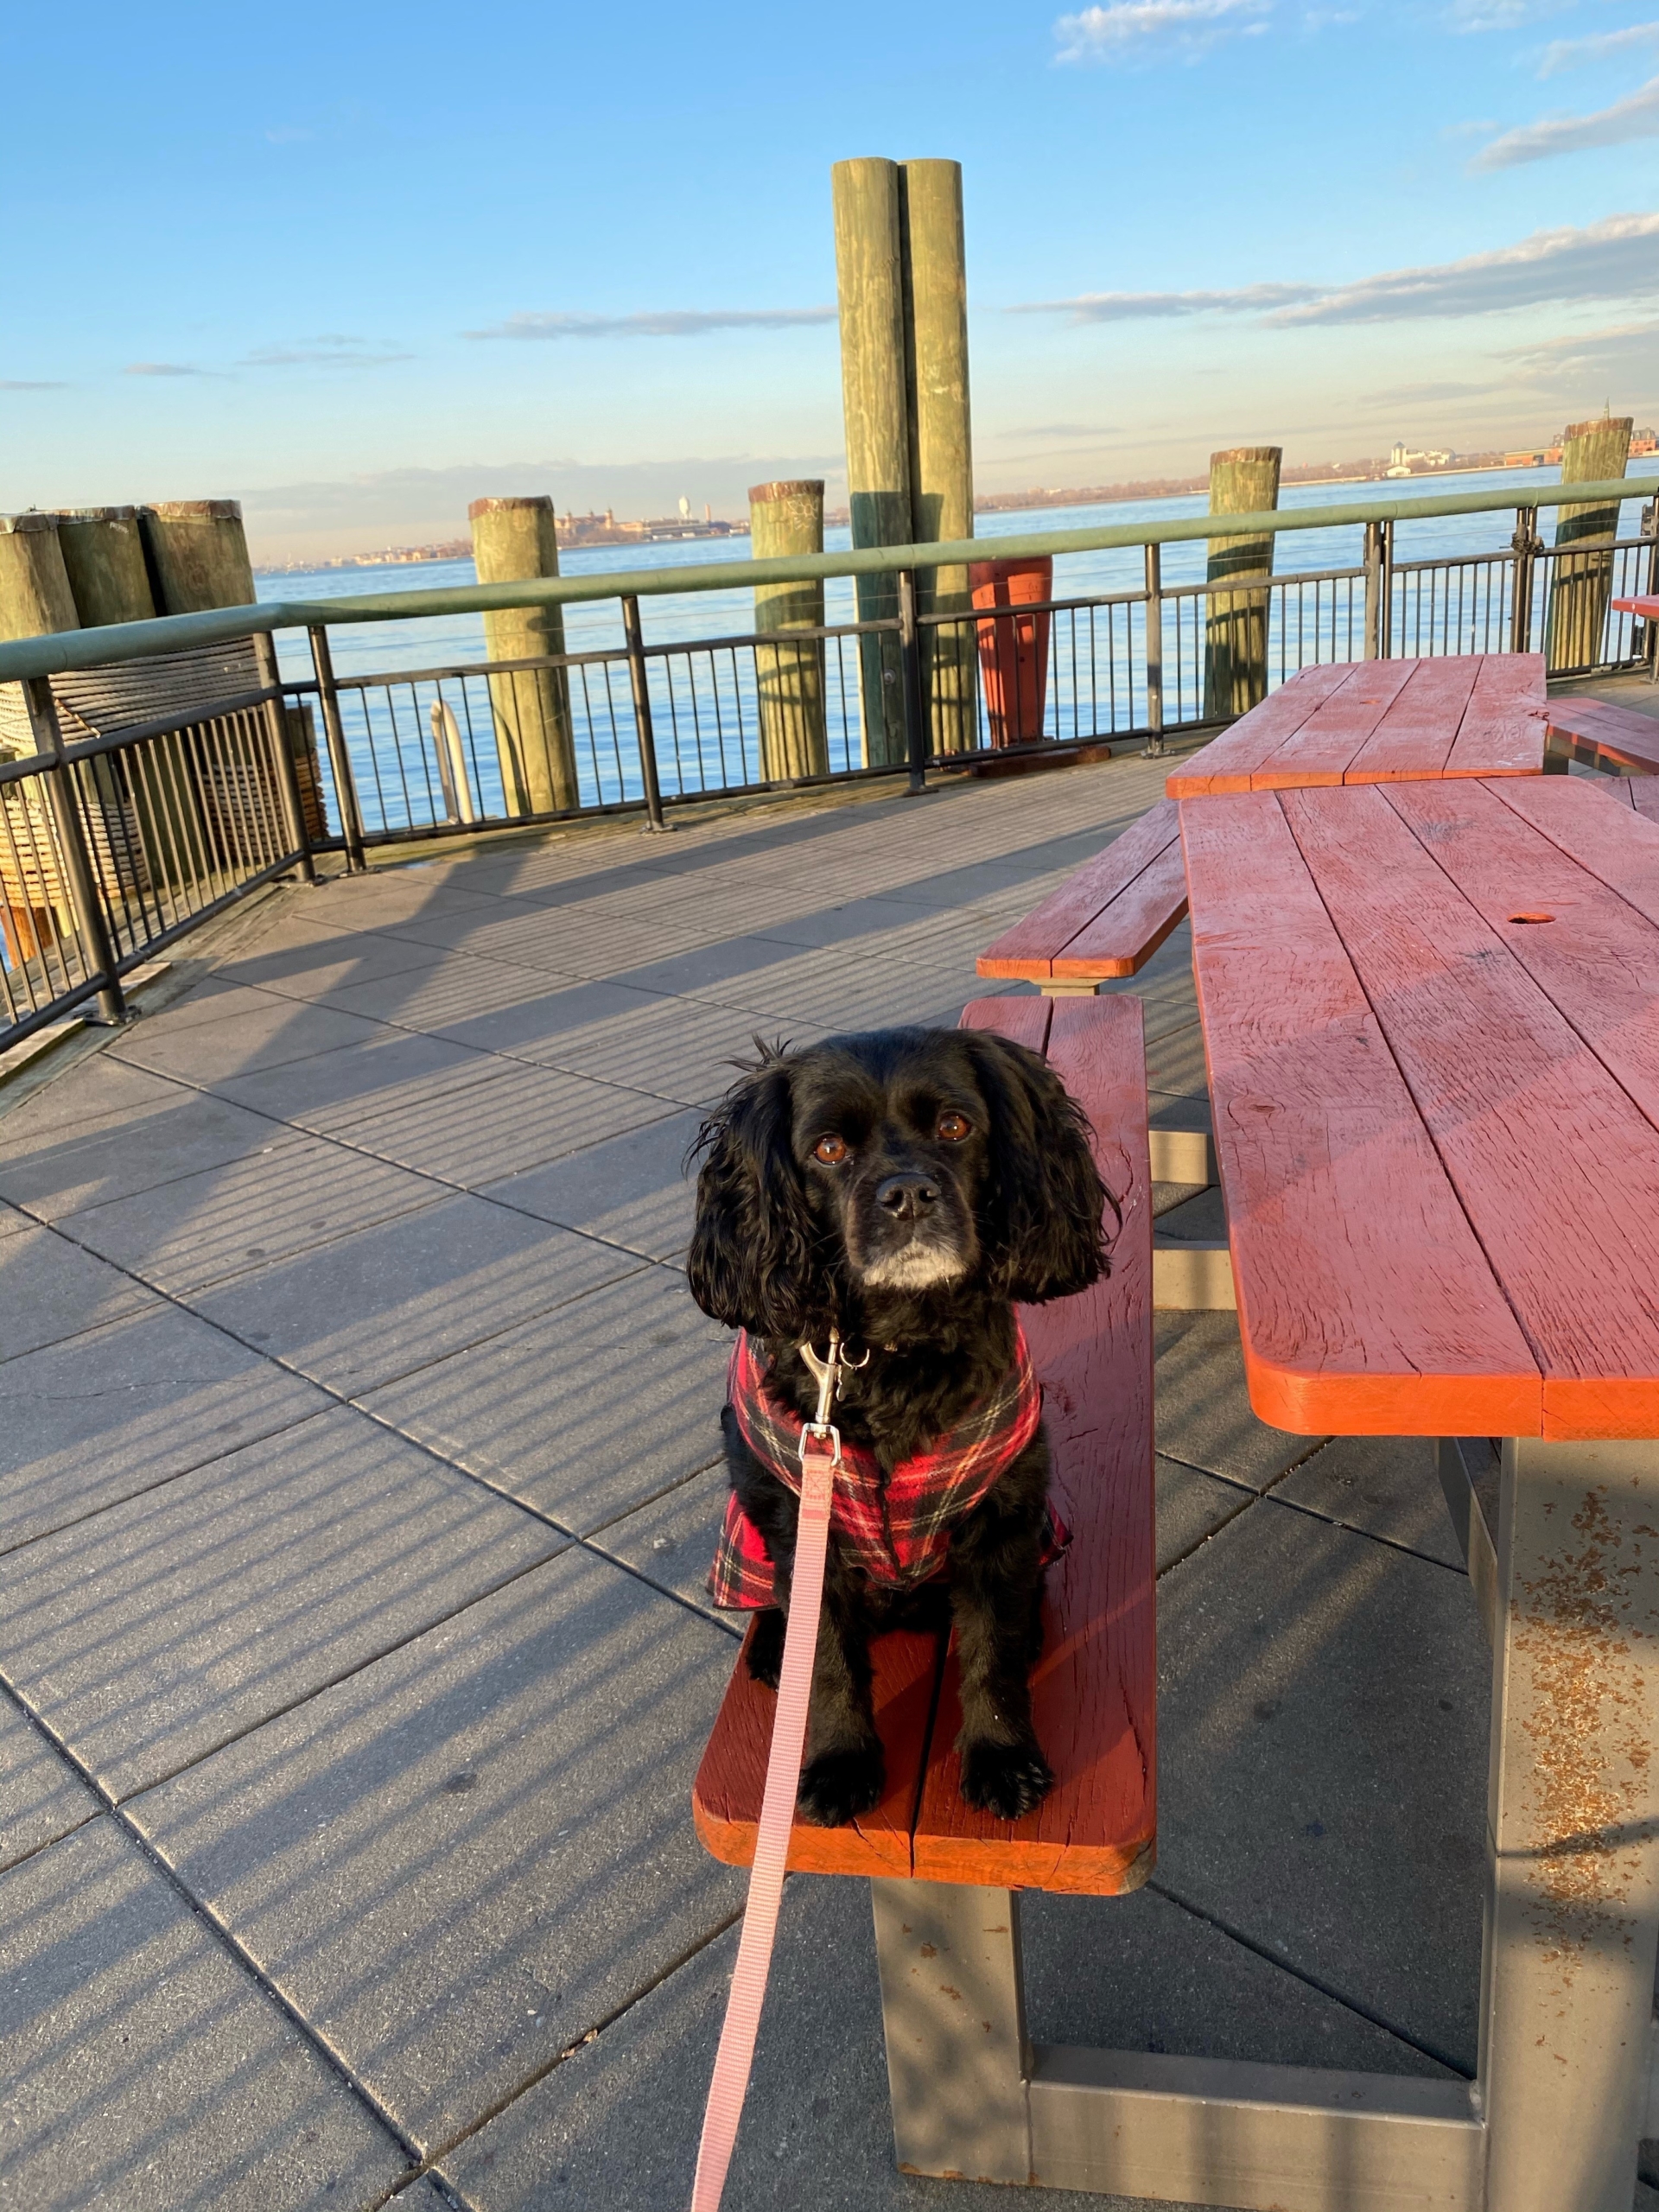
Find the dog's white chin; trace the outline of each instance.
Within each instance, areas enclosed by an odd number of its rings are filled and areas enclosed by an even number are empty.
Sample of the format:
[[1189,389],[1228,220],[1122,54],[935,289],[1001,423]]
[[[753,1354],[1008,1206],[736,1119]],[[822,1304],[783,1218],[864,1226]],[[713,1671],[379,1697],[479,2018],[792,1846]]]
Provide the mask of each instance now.
[[912,1243],[893,1253],[880,1256],[861,1270],[864,1285],[882,1289],[914,1290],[935,1287],[962,1279],[969,1270],[959,1255]]

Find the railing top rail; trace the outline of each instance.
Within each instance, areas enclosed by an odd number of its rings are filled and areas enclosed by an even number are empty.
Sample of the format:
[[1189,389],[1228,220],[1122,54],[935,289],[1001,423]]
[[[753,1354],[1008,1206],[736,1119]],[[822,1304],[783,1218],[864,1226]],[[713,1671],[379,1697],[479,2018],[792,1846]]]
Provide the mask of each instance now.
[[1022,558],[1237,536],[1254,536],[1459,514],[1577,505],[1601,505],[1659,493],[1659,475],[1596,482],[1375,500],[1225,516],[1203,514],[1166,520],[1092,525],[1085,528],[658,569],[605,571],[518,582],[373,594],[317,601],[277,601],[0,642],[0,681],[15,681],[155,656],[281,629],[438,617],[631,597],[676,595],[841,577],[963,566],[976,560]]

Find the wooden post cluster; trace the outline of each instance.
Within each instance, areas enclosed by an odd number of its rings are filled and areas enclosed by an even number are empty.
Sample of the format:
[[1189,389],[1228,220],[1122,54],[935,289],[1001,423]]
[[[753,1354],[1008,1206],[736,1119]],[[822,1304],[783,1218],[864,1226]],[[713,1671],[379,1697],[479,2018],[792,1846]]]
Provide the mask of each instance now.
[[[959,539],[972,535],[972,478],[961,165],[949,161],[894,162],[867,157],[836,163],[832,179],[850,512],[855,547]],[[934,747],[956,752],[974,743],[975,633],[967,620],[937,630],[925,626],[925,674]],[[867,640],[860,658],[867,765],[898,765],[906,759],[901,657],[895,634]],[[954,567],[918,577],[922,613],[966,613],[966,574]],[[859,578],[856,598],[860,620],[893,620],[899,608],[895,576]]]
[[[1552,673],[1594,666],[1603,658],[1603,639],[1611,587],[1613,560],[1611,546],[1617,535],[1618,507],[1613,504],[1563,505],[1558,510],[1547,628],[1547,669]],[[1625,475],[1633,419],[1607,417],[1568,426],[1563,442],[1561,483],[1608,481]],[[1569,546],[1598,549],[1565,555],[1558,550]]]
[[74,599],[65,565],[55,514],[31,512],[0,518],[0,639],[10,639],[54,633],[79,627]]
[[[566,670],[559,669],[517,670],[490,678],[491,700],[506,813],[511,817],[556,812],[580,804]],[[468,511],[478,582],[487,584],[556,576],[559,573],[555,515],[550,496],[487,498],[472,502]],[[556,606],[499,610],[484,614],[486,655],[493,663],[562,656],[565,651],[562,610]]]
[[[1262,588],[1238,592],[1210,592],[1205,603],[1205,719],[1230,719],[1248,712],[1266,696],[1269,593]],[[1263,513],[1277,507],[1282,449],[1266,445],[1224,450],[1211,456],[1210,513]],[[1271,575],[1274,540],[1268,536],[1212,539],[1208,545],[1207,580],[1210,583]]]
[[[822,636],[810,636],[792,644],[756,647],[762,777],[768,781],[788,781],[825,775],[830,772],[824,707],[825,647]],[[820,480],[772,480],[750,487],[751,552],[755,559],[814,554],[823,551],[823,482]],[[826,613],[822,580],[756,587],[753,617],[757,632],[822,631]]]

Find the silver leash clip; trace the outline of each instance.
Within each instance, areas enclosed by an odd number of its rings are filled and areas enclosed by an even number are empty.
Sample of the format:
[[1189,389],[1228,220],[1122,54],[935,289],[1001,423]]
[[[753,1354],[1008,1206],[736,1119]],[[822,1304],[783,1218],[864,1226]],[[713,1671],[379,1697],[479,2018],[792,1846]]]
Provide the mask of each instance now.
[[833,1465],[839,1465],[842,1459],[839,1431],[829,1418],[840,1389],[842,1368],[861,1368],[868,1363],[868,1349],[856,1363],[845,1357],[839,1330],[833,1325],[830,1331],[828,1357],[821,1359],[809,1342],[802,1342],[798,1347],[803,1360],[818,1384],[818,1395],[816,1419],[803,1425],[799,1457],[804,1468],[808,1456],[808,1438],[830,1444]]

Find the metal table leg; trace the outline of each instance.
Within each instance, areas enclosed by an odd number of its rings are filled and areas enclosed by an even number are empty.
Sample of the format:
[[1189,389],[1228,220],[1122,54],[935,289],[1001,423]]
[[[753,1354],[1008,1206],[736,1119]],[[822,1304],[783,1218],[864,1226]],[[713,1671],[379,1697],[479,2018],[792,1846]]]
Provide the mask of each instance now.
[[1551,1444],[1522,1438],[1504,1444],[1500,1497],[1486,1923],[1482,1992],[1480,2090],[1488,2136],[1487,2212],[1629,2212],[1645,2109],[1659,1914],[1659,1441]]

